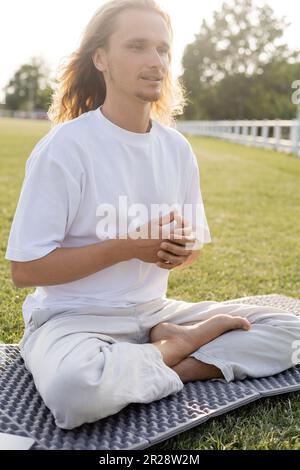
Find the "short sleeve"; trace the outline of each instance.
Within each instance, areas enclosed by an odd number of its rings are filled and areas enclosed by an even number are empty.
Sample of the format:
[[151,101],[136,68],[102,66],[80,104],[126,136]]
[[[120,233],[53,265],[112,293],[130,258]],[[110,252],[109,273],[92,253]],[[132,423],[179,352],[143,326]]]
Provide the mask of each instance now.
[[196,157],[190,145],[189,156],[191,161],[186,182],[186,191],[184,201],[183,214],[187,219],[191,221],[192,228],[195,232],[198,243],[195,247],[200,246],[206,243],[211,243],[211,238],[210,231],[207,220],[202,196],[200,183],[199,168]]
[[42,152],[33,152],[26,163],[25,175],[16,209],[12,223],[5,255],[6,259],[14,261],[31,261],[45,256],[55,249],[60,247],[70,226],[76,215],[80,202],[81,196],[80,183],[75,180],[63,163],[54,158],[45,148]]

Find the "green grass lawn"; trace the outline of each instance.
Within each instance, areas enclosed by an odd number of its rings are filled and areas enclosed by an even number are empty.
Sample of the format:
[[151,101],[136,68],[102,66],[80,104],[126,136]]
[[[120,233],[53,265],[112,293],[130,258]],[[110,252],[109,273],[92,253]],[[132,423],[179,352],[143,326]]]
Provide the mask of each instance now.
[[[300,299],[300,159],[290,155],[233,144],[208,138],[191,137],[191,141],[199,162],[201,187],[213,243],[205,246],[202,255],[187,270],[170,272],[168,297],[189,301],[216,300],[221,301],[245,296],[277,293]],[[300,395],[295,392],[279,397],[265,398],[231,412],[157,445],[152,449],[300,449]],[[27,294],[35,289],[16,289],[10,278],[10,264],[4,258],[9,232],[24,175],[25,163],[37,141],[50,129],[49,123],[42,121],[13,120],[0,118],[0,182],[1,244],[0,341],[14,343],[19,341],[23,332],[22,304]]]

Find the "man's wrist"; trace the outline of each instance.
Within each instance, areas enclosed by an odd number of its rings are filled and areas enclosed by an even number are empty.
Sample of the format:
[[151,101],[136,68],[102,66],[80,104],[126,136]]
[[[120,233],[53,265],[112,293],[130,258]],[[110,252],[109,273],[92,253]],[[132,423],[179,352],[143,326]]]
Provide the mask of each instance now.
[[136,252],[134,241],[134,240],[130,238],[125,238],[127,239],[118,239],[119,242],[120,252],[121,257],[122,261],[128,261],[132,259],[137,257]]

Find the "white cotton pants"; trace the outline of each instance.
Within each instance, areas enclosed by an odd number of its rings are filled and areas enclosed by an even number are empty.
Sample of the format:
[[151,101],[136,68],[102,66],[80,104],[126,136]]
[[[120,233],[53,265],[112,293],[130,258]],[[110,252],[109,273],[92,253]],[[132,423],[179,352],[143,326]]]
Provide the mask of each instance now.
[[178,325],[199,320],[205,320],[217,314],[239,315],[247,318],[252,324],[251,331],[235,330],[225,333],[193,352],[190,356],[219,368],[227,382],[252,377],[271,376],[295,365],[295,345],[300,343],[300,318],[275,307],[213,301],[189,302],[165,298],[159,298],[133,307],[88,307],[64,310],[58,308],[34,310],[20,343],[20,350],[27,369],[31,372],[35,385],[45,404],[53,414],[57,426],[64,429],[72,429],[84,423],[90,423],[118,412],[130,403],[148,403],[180,391],[184,385],[177,373],[164,363],[162,354],[157,347],[148,342],[150,329],[160,322],[170,322]]

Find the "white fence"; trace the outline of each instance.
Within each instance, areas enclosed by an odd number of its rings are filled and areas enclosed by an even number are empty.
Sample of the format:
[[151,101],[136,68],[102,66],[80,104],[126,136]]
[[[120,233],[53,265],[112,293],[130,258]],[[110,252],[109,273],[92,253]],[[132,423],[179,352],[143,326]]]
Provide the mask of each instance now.
[[210,136],[242,144],[272,149],[279,151],[283,151],[300,156],[300,120],[260,120],[222,121],[177,121],[176,128],[181,132],[194,135]]
[[0,112],[0,117],[5,117],[21,119],[41,119],[45,120],[49,119],[46,112],[42,110],[40,111],[29,111],[11,110],[1,109]]
[[[249,120],[231,121],[227,120],[221,121],[176,121],[176,128],[181,132],[194,135],[209,136],[247,145],[272,149],[279,151],[283,151],[300,156],[300,110],[299,112],[299,119],[291,120]],[[45,111],[20,111],[0,110],[0,117],[9,117],[31,119],[49,119]]]

